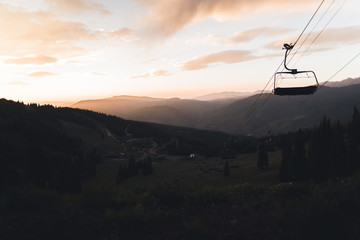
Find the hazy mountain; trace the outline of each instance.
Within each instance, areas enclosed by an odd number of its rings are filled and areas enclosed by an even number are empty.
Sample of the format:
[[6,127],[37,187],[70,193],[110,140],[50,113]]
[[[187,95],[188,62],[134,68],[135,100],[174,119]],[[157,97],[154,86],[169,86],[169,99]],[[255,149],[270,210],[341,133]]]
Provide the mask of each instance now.
[[205,129],[214,129],[231,133],[236,133],[260,135],[264,135],[269,130],[276,132],[285,132],[289,130],[295,130],[302,127],[310,127],[319,122],[324,115],[328,116],[332,121],[338,120],[345,121],[351,119],[354,104],[359,106],[360,100],[360,85],[353,85],[351,86],[335,88],[325,87],[321,88],[316,94],[309,96],[278,96],[270,94],[257,95],[233,103],[207,115],[206,121],[199,125]]
[[193,98],[197,100],[208,101],[216,100],[231,99],[239,99],[243,98],[248,97],[255,94],[256,93],[246,92],[222,92],[220,93],[213,93],[201,96],[200,96]]
[[71,107],[92,110],[121,117],[127,119],[173,125],[197,127],[197,122],[204,117],[203,114],[214,109],[227,104],[227,102],[212,102],[195,100],[174,98],[168,99],[142,97],[119,96],[103,99],[82,101],[71,105]]
[[235,96],[230,93],[208,95],[209,98],[219,96],[218,100],[206,101],[174,98],[168,99],[141,97],[121,96],[104,99],[84,101],[71,105],[73,107],[93,110],[122,117],[128,119],[180,126],[191,127],[202,129],[221,131],[233,134],[263,135],[269,130],[276,132],[285,132],[289,130],[295,130],[301,127],[310,127],[317,123],[325,115],[334,121],[337,120],[345,121],[350,119],[354,106],[360,104],[360,84],[352,85],[360,80],[360,78],[355,79],[347,79],[341,82],[329,82],[326,86],[321,88],[316,94],[309,96],[276,96],[269,93],[259,94],[240,99],[220,98],[220,96]]
[[360,84],[360,78],[350,78],[340,81],[330,82],[326,83],[326,86],[331,87],[342,87],[358,84]]

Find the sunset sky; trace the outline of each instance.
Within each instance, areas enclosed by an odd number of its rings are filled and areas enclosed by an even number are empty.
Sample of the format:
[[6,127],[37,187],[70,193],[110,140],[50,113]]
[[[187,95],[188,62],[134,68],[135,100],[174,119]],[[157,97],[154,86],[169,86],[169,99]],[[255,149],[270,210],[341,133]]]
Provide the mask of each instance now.
[[[124,95],[189,98],[214,92],[233,91],[255,91],[263,88],[283,59],[282,43],[294,43],[322,0],[136,0],[0,0],[0,97],[27,102],[62,101],[74,101]],[[340,68],[360,51],[360,0],[325,0],[320,10],[297,45],[293,52],[297,49],[310,31],[313,31],[289,65],[301,69],[316,71],[320,82],[326,81]],[[360,58],[358,58],[331,81],[338,81],[350,77],[360,77]],[[314,38],[327,25],[317,40],[310,46]]]

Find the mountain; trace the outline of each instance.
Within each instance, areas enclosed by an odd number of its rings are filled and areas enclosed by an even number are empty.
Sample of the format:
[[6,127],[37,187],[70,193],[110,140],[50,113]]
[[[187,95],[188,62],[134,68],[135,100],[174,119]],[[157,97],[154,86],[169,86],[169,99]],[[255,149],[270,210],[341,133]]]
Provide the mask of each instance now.
[[263,136],[270,130],[275,133],[284,132],[291,130],[297,130],[298,128],[311,127],[316,123],[320,121],[324,115],[335,121],[337,120],[344,121],[350,120],[354,105],[355,106],[360,104],[360,84],[343,87],[334,88],[328,87],[322,87],[318,92],[313,95],[307,96],[278,96],[270,94],[266,94],[253,96],[246,99],[237,101],[207,115],[207,120],[200,124],[203,129],[215,129],[230,133],[237,133]]
[[246,92],[222,92],[220,93],[213,93],[201,96],[200,96],[193,98],[197,100],[208,101],[218,100],[231,99],[239,99],[243,98],[248,97],[255,94],[256,93]]
[[257,94],[247,97],[238,99],[230,98],[225,98],[225,96],[234,96],[238,93],[211,94],[203,97],[208,99],[218,97],[218,99],[209,101],[190,99],[181,99],[177,98],[169,99],[122,96],[104,99],[84,101],[71,105],[73,107],[87,109],[115,115],[127,119],[203,129],[216,131],[220,131],[232,134],[241,134],[262,136],[269,130],[276,132],[285,132],[289,130],[295,130],[301,127],[310,127],[317,122],[325,115],[334,121],[339,120],[343,121],[349,120],[354,106],[359,105],[360,101],[360,84],[354,84],[359,82],[360,78],[349,79],[339,82],[329,82],[317,92],[313,95],[307,96],[276,96],[269,93]]
[[331,87],[342,87],[358,84],[360,84],[360,78],[350,78],[340,81],[330,82],[326,83],[326,86]]
[[122,118],[140,121],[179,126],[193,127],[197,127],[197,122],[204,117],[204,113],[225,105],[229,102],[218,101],[212,102],[188,99],[183,99],[175,98],[167,99],[144,97],[120,96],[105,99],[81,101],[70,106],[71,107],[91,110],[118,116]]

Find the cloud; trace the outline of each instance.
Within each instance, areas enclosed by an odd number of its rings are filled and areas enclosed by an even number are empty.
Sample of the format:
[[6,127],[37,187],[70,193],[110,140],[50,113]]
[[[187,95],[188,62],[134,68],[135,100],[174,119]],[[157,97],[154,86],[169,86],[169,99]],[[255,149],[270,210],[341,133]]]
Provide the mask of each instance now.
[[258,28],[240,32],[235,33],[224,41],[227,44],[234,44],[247,43],[257,38],[262,37],[272,37],[276,36],[281,35],[290,31],[291,30],[285,29],[280,29],[264,27],[262,28]]
[[135,76],[130,77],[134,79],[143,78],[156,77],[165,76],[169,76],[173,75],[168,72],[169,71],[159,69],[158,70],[154,70],[150,72],[148,72],[144,74],[136,76]]
[[21,65],[26,64],[37,64],[41,65],[44,64],[53,63],[58,61],[58,59],[52,57],[46,56],[37,56],[35,57],[28,57],[9,59],[5,60],[4,63],[9,64],[17,64]]
[[229,64],[234,63],[248,61],[257,58],[256,56],[252,55],[250,51],[238,50],[225,50],[227,51],[223,51],[203,56],[199,57],[183,63],[181,65],[181,69],[186,71],[193,70],[197,70],[207,68],[211,66],[212,64],[221,63]]
[[53,13],[41,11],[28,12],[19,8],[12,8],[0,3],[0,55],[19,57],[38,55],[51,56],[58,58],[68,58],[82,56],[89,52],[84,46],[92,46],[88,43],[99,41],[128,40],[132,37],[132,30],[125,28],[112,31],[101,31],[89,29],[85,24],[79,22],[59,20]]
[[52,7],[51,8],[57,11],[60,11],[68,13],[69,12],[75,12],[75,13],[88,11],[95,12],[105,15],[111,14],[111,12],[110,12],[104,8],[104,6],[98,3],[94,2],[90,0],[47,0],[48,4]]
[[87,40],[96,39],[96,33],[87,29],[85,25],[77,22],[61,21],[56,18],[51,14],[40,11],[35,12],[15,11],[11,11],[4,5],[0,5],[0,54],[3,55],[13,56],[40,55],[74,56],[78,56],[87,51],[74,43],[80,40]]
[[221,19],[238,17],[258,9],[275,8],[285,8],[295,10],[301,9],[301,8],[310,4],[314,4],[312,0],[296,0],[292,1],[284,0],[255,0],[253,1],[245,0],[173,0],[137,0],[147,7],[148,12],[144,20],[146,27],[151,33],[155,32],[162,37],[168,37],[184,27],[195,21],[203,20],[210,17]]
[[21,86],[28,86],[31,84],[27,83],[18,81],[13,81],[15,82],[9,82],[8,85]]
[[[320,51],[326,51],[342,45],[348,45],[355,44],[359,43],[360,39],[360,26],[348,26],[350,27],[334,28],[325,29],[314,43],[319,50]],[[284,43],[291,43],[290,39],[291,40],[297,39],[297,36],[294,35],[282,40],[276,41],[271,43],[266,46],[267,49],[277,50],[281,49]],[[314,31],[304,44],[303,47],[307,47],[313,42],[314,38],[318,35],[320,31]],[[304,38],[302,38],[298,44],[302,42]],[[312,51],[316,50],[314,47]]]
[[100,76],[107,76],[107,75],[102,73],[96,72],[92,72],[93,75]]
[[109,32],[107,32],[105,33],[106,37],[113,39],[115,39],[125,41],[130,41],[135,40],[137,39],[134,34],[134,31],[128,28],[122,28],[120,29],[113,30]]
[[[360,26],[348,26],[350,27],[335,28],[325,29],[316,42],[318,44],[330,46],[328,45],[338,45],[351,44],[355,44],[359,43],[360,39]],[[315,33],[316,36],[319,33]]]
[[33,72],[29,74],[26,76],[33,77],[39,77],[52,76],[57,75],[56,73],[48,72]]

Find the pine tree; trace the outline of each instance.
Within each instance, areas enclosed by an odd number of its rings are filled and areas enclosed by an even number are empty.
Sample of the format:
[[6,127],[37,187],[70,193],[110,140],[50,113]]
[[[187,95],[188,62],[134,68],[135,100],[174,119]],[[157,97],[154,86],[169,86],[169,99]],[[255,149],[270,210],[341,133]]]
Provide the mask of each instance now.
[[128,174],[129,176],[133,176],[137,174],[138,168],[134,158],[131,156],[129,157],[128,166]]
[[308,174],[307,161],[305,149],[304,133],[300,128],[296,134],[295,133],[294,143],[294,147],[291,158],[292,159],[291,164],[291,174],[294,179],[295,180],[299,181],[303,181],[307,179]]
[[267,152],[262,149],[260,149],[258,153],[258,160],[257,165],[258,169],[261,169],[268,168],[268,156]]
[[152,165],[152,160],[150,156],[149,156],[144,160],[143,167],[143,173],[144,175],[148,175],[152,174],[153,170]]
[[291,157],[291,146],[290,144],[286,144],[282,149],[282,158],[281,165],[279,171],[279,179],[281,182],[285,182],[290,180],[289,165],[290,165]]
[[344,132],[342,127],[341,126],[340,122],[337,122],[334,127],[333,130],[331,148],[329,149],[331,152],[330,156],[331,166],[330,165],[331,171],[331,173],[330,178],[345,177],[346,175],[346,171],[348,164],[347,150],[344,138]]
[[359,164],[360,158],[360,153],[358,149],[360,144],[360,114],[355,105],[354,107],[352,119],[352,120],[348,126],[347,134],[349,142],[348,147],[348,159],[349,165],[348,170],[349,174],[353,173],[355,171],[359,168],[360,162]]
[[224,166],[224,168],[223,173],[225,177],[230,175],[230,169],[227,159]]

